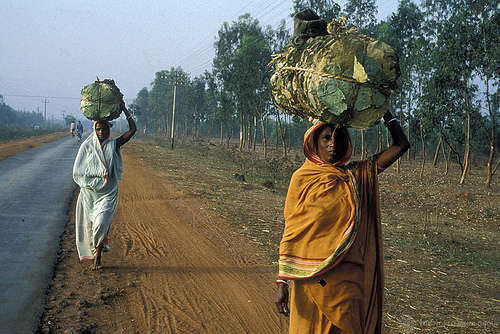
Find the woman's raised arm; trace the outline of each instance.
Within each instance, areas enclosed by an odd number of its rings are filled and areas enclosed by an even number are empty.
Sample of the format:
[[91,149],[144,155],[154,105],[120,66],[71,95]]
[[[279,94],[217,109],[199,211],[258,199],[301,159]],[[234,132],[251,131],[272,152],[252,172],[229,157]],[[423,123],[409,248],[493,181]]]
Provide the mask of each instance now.
[[374,160],[377,164],[380,172],[382,171],[391,165],[401,156],[409,149],[410,145],[408,140],[397,120],[392,114],[389,110],[383,117],[385,124],[391,135],[393,144],[390,147],[374,156]]
[[135,134],[136,130],[136,125],[134,120],[132,116],[126,107],[124,101],[122,101],[121,105],[121,109],[124,113],[128,122],[129,128],[129,130],[124,133],[118,138],[117,139],[117,148],[121,147],[124,144],[129,141],[131,137]]

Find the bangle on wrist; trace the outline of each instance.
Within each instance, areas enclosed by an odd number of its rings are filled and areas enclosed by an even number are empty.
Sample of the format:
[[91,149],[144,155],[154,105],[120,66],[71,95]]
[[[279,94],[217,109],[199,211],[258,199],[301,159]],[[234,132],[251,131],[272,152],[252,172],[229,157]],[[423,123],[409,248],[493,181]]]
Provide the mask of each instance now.
[[384,122],[386,126],[390,124],[388,123],[394,122],[392,121],[397,121],[397,118],[393,117],[395,118],[393,118],[389,120]]
[[275,280],[277,281],[275,282],[278,287],[279,284],[280,283],[284,284],[288,286],[288,282],[285,280],[277,279],[279,280]]
[[126,118],[127,120],[132,118],[132,115],[128,114],[130,115],[126,116]]

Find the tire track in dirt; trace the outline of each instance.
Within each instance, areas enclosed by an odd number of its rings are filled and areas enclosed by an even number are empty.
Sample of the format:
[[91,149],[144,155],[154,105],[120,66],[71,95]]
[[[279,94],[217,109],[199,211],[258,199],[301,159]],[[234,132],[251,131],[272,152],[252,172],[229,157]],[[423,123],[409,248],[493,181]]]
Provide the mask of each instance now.
[[[120,201],[110,235],[112,250],[107,260],[104,256],[104,271],[113,271],[132,282],[133,286],[126,294],[127,313],[133,318],[131,327],[137,332],[160,333],[273,333],[286,332],[284,321],[278,317],[273,304],[274,291],[273,284],[276,268],[267,264],[267,260],[259,257],[254,247],[232,229],[229,224],[214,214],[203,209],[203,204],[193,197],[176,190],[149,168],[144,166],[132,156],[124,154],[125,173],[120,185]],[[124,328],[123,320],[115,320],[121,322],[115,326]]]

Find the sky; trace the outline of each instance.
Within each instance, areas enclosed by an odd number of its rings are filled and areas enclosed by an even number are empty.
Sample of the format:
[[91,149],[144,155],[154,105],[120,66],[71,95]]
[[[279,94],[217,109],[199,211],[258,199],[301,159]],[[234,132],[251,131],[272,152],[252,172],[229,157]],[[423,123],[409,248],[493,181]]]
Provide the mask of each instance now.
[[[214,53],[213,43],[223,22],[234,22],[241,14],[250,13],[262,26],[271,25],[275,28],[283,18],[291,26],[292,0],[212,0],[194,1],[150,0],[146,1],[128,0],[0,0],[1,15],[0,26],[0,93],[8,105],[17,110],[36,111],[46,111],[48,119],[62,119],[63,113],[84,119],[79,109],[81,88],[99,79],[113,78],[121,90],[127,103],[132,102],[139,90],[145,87],[150,88],[156,72],[179,66],[194,77],[210,69]],[[397,9],[399,0],[378,0],[378,20],[385,19]],[[346,0],[337,0],[342,9]]]

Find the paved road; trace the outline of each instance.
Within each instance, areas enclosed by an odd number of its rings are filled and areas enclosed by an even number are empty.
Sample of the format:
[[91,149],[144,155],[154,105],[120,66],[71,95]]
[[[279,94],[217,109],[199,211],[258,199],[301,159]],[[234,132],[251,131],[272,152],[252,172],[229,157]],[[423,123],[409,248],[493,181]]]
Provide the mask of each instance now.
[[47,286],[52,276],[60,236],[67,220],[67,212],[75,185],[72,180],[72,165],[78,149],[78,144],[74,138],[66,137],[62,139],[22,153],[0,162],[0,333],[33,333],[37,327]]

